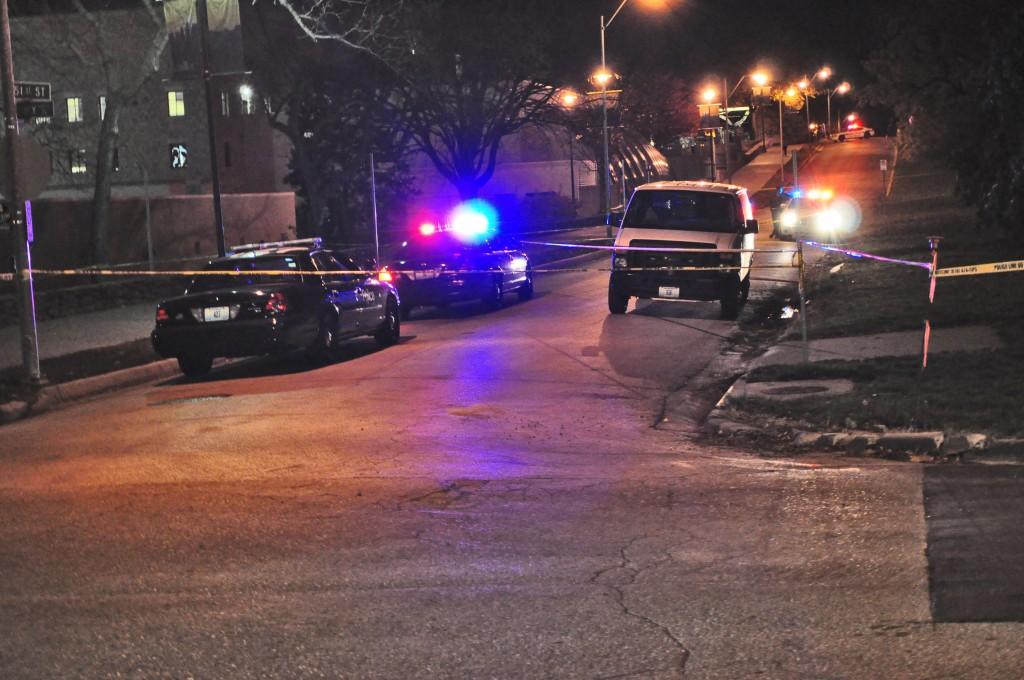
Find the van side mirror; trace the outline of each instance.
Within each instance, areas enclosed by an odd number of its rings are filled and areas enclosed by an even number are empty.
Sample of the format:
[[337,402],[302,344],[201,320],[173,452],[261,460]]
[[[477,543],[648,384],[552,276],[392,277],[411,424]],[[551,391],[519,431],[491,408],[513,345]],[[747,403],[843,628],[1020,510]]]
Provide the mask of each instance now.
[[759,224],[757,219],[749,219],[745,221],[744,230],[744,234],[759,234]]

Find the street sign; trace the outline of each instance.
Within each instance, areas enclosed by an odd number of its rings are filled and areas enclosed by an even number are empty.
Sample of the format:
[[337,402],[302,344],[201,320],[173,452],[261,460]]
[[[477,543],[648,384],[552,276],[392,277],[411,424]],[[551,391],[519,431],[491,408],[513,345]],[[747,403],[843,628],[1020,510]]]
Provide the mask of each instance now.
[[19,82],[15,81],[15,96],[19,103],[22,101],[35,102],[47,102],[52,101],[52,89],[50,83],[38,82]]
[[182,143],[178,143],[169,145],[169,153],[170,167],[173,169],[182,169],[186,167],[188,163],[188,157],[189,151],[186,145]]
[[886,172],[887,170],[887,159],[881,159],[879,163],[881,173],[882,172]]
[[[44,190],[49,182],[51,173],[51,161],[49,151],[33,139],[22,134],[14,138],[18,163],[17,192],[20,200],[31,200]],[[6,197],[10,195],[10,180],[8,174],[8,165],[4,162],[0,172],[0,187]]]
[[26,120],[40,118],[53,118],[54,112],[53,101],[30,101],[18,100],[16,104],[17,116],[20,120]]

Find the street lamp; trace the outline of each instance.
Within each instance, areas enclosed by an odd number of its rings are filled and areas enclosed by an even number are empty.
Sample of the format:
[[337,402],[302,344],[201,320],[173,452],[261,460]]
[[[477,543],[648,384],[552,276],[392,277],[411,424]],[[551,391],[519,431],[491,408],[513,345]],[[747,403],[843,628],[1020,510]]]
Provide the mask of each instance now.
[[[607,68],[606,59],[605,32],[619,14],[629,0],[622,0],[608,20],[602,15],[600,20],[601,69],[595,76],[595,80],[601,87],[602,121],[603,155],[602,175],[604,186],[601,198],[601,210],[607,216],[610,204],[610,185],[609,146],[607,118],[607,86],[611,79],[611,75]],[[649,9],[665,9],[667,0],[642,0],[642,4],[646,5]],[[611,228],[609,224],[607,235],[611,236]]]
[[831,90],[827,91],[827,112],[828,118],[826,128],[826,134],[831,135],[831,96],[834,94],[845,94],[850,91],[852,87],[849,82],[844,81]]
[[[708,86],[701,93],[701,98],[705,103],[698,106],[698,110],[701,121],[702,129],[705,118],[709,120],[714,117],[718,106],[718,92],[714,87]],[[715,132],[712,126],[711,131],[712,171],[711,178],[714,182],[718,180],[718,170]]]
[[[569,125],[569,156],[570,178],[570,184],[572,205],[575,207],[577,203],[574,150],[574,142],[575,132]],[[561,96],[560,100],[561,104],[567,111],[571,111],[579,101],[579,95],[575,92],[571,90],[567,90]]]

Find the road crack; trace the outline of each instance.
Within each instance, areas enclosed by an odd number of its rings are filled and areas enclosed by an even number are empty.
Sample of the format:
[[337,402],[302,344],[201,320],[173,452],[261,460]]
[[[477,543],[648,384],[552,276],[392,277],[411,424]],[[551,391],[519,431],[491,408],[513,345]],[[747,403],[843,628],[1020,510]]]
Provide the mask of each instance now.
[[[679,652],[680,660],[676,669],[682,675],[691,653],[680,638],[674,634],[669,627],[642,613],[631,608],[627,601],[625,589],[635,584],[638,577],[646,571],[673,559],[667,554],[665,559],[657,560],[643,566],[636,564],[629,556],[630,549],[638,542],[647,539],[646,534],[631,538],[628,543],[619,549],[619,562],[596,571],[588,580],[591,584],[608,589],[624,615],[637,620],[662,634]],[[609,677],[610,678],[624,678],[652,670],[646,669]]]

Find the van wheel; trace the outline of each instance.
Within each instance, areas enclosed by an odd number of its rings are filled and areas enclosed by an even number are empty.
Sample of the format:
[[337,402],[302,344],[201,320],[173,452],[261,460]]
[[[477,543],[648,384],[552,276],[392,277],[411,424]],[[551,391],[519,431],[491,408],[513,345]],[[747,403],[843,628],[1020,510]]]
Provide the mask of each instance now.
[[610,314],[625,314],[628,307],[630,296],[619,294],[610,284],[608,292],[608,302]]
[[179,367],[183,374],[189,377],[201,377],[207,375],[211,369],[213,360],[211,356],[196,354],[177,356]]
[[721,299],[721,318],[727,320],[737,320],[743,303],[743,298],[742,285],[737,278],[733,278],[723,286],[723,295]]

